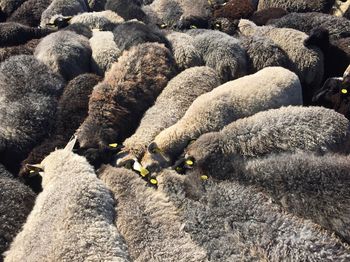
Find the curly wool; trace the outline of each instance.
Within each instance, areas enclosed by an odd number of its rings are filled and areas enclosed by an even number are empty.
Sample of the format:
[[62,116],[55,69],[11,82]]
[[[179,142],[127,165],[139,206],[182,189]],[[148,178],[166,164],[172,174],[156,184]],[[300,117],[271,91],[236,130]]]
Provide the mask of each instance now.
[[319,12],[328,13],[333,5],[335,1],[336,0],[259,0],[258,9],[258,11],[269,8],[275,7],[279,8],[283,8],[289,12],[301,13],[310,12]]

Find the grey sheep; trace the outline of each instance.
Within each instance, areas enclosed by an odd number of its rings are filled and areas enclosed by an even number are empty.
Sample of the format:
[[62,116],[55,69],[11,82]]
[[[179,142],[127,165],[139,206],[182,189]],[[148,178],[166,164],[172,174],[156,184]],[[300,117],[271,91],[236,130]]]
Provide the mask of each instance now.
[[292,63],[291,63],[290,67],[298,76],[303,87],[303,98],[305,104],[310,104],[313,92],[319,88],[321,84],[324,72],[324,59],[322,51],[318,47],[314,46],[306,47],[303,42],[308,39],[308,35],[295,29],[283,28],[277,28],[270,26],[257,26],[249,20],[241,19],[239,23],[239,31],[246,36],[262,36],[270,39],[282,49],[285,51]]
[[124,51],[124,53],[106,74],[104,81],[95,87],[89,101],[89,114],[77,131],[78,140],[81,148],[93,148],[102,147],[112,143],[120,143],[134,132],[138,125],[144,113],[154,102],[169,80],[176,74],[177,70],[175,62],[170,51],[161,44],[155,43],[147,43],[135,46],[128,51]]
[[298,105],[302,104],[302,98],[300,81],[296,75],[290,71],[281,67],[268,67],[252,75],[246,76],[224,84],[216,88],[212,91],[202,95],[197,98],[188,109],[183,117],[175,124],[159,133],[148,147],[148,151],[142,159],[142,165],[147,168],[156,170],[160,167],[168,166],[172,164],[190,142],[206,132],[218,131],[228,124],[240,118],[252,115],[260,111],[272,108],[278,108],[284,105]]
[[22,55],[10,57],[0,64],[0,157],[2,163],[12,172],[16,173],[20,161],[23,160],[33,147],[39,143],[48,133],[51,127],[57,104],[57,100],[61,93],[64,87],[63,79],[59,76],[51,72],[47,66],[37,60],[33,56]]
[[0,164],[0,196],[1,200],[0,205],[0,261],[2,261],[2,253],[6,251],[10,245],[13,239],[21,229],[22,225],[25,223],[26,219],[34,205],[35,198],[35,194],[26,186],[16,179]]
[[205,65],[213,68],[217,71],[223,82],[224,82],[244,76],[246,72],[247,55],[241,44],[240,40],[239,40],[219,31],[207,30],[201,29],[203,30],[190,30],[186,32],[194,37],[194,46],[199,52],[203,58]]
[[286,213],[282,207],[274,203],[272,199],[255,187],[243,185],[235,181],[218,181],[211,179],[204,181],[197,181],[194,177],[200,175],[194,172],[189,176],[181,176],[170,170],[165,170],[158,176],[159,184],[158,191],[165,194],[179,210],[183,221],[184,231],[190,234],[192,241],[207,251],[209,261],[271,261],[275,262],[282,261],[346,261],[350,259],[350,251],[349,247],[328,231],[322,229],[319,225]]
[[[288,152],[295,152],[300,150],[322,154],[329,152],[339,152],[346,153],[350,152],[350,126],[349,121],[342,115],[332,110],[321,107],[304,107],[288,106],[261,112],[249,117],[240,119],[226,126],[221,131],[208,133],[201,136],[196,141],[189,145],[185,152],[185,159],[189,159],[193,162],[192,166],[198,168],[201,172],[208,173],[222,180],[227,173],[236,170],[240,170],[241,166],[245,159],[255,158],[273,153]],[[240,176],[238,171],[237,177]]]
[[48,66],[55,72],[60,74],[67,80],[73,79],[75,77],[80,74],[90,72],[90,63],[92,51],[88,39],[71,31],[64,31],[62,30],[55,33],[53,33],[43,38],[35,50],[34,55],[39,61],[41,61]]
[[83,13],[72,17],[69,22],[71,24],[80,23],[86,25],[90,27],[90,29],[100,29],[100,30],[104,29],[107,25],[112,24],[124,23],[124,19],[114,12],[109,10],[105,11],[97,12]]
[[86,0],[53,0],[52,2],[42,14],[41,19],[40,26],[43,28],[47,27],[48,25],[49,24],[53,22],[57,16],[72,16],[89,11],[89,7]]
[[105,10],[110,10],[115,12],[126,20],[136,19],[140,21],[146,22],[148,18],[144,12],[143,11],[138,0],[107,0],[105,6]]
[[336,0],[259,0],[258,9],[259,10],[275,7],[279,8],[283,8],[289,12],[303,13],[308,12],[319,12],[328,13],[332,7],[335,1]]
[[11,15],[15,10],[23,4],[26,0],[0,0],[0,12],[1,12],[7,16]]
[[38,195],[34,207],[20,233],[16,236],[9,249],[5,254],[5,261],[88,261],[130,261],[124,241],[114,225],[115,213],[114,209],[115,201],[111,193],[106,187],[103,182],[98,179],[93,169],[84,158],[71,152],[74,140],[67,144],[66,148],[54,151],[42,161],[41,165],[36,167],[43,179],[43,192]]
[[114,36],[112,32],[107,31],[103,31],[93,30],[93,36],[89,40],[92,51],[91,64],[91,69],[98,75],[102,76],[111,68],[112,64],[116,62],[122,53],[120,49],[117,46],[114,40]]
[[275,27],[284,28],[292,28],[303,32],[309,35],[312,29],[321,27],[328,30],[330,35],[330,39],[335,40],[343,37],[341,35],[346,33],[350,34],[350,20],[342,17],[338,17],[327,14],[313,12],[309,13],[292,13],[288,14],[283,17],[278,19],[274,19],[270,20],[268,24]]
[[99,178],[109,187],[117,201],[116,209],[117,217],[115,222],[118,229],[124,237],[131,257],[135,261],[145,262],[154,261],[181,261],[185,262],[192,261],[206,261],[206,254],[205,250],[194,243],[189,234],[184,231],[181,217],[179,215],[179,210],[169,200],[164,194],[151,188],[146,186],[145,182],[135,175],[135,173],[126,169],[107,166],[100,170]]
[[266,192],[278,203],[290,212],[306,219],[310,219],[322,226],[335,232],[349,243],[350,241],[350,204],[349,206],[350,194],[349,190],[350,182],[350,165],[349,156],[345,156],[333,154],[329,154],[322,156],[317,156],[307,153],[300,152],[293,154],[285,154],[275,155],[265,158],[248,161],[243,170],[242,180],[254,185],[261,187],[262,191]]
[[152,142],[156,135],[163,130],[176,123],[185,113],[194,100],[199,96],[212,90],[221,84],[218,76],[214,70],[208,67],[194,67],[186,70],[179,74],[171,80],[158,97],[153,106],[147,110],[142,119],[139,126],[133,135],[124,141],[124,151],[128,155],[119,161],[120,164],[129,159],[141,159],[147,149],[147,146]]
[[194,39],[190,35],[180,32],[172,32],[165,37],[169,40],[174,57],[179,69],[184,70],[191,67],[204,65],[204,62],[200,53],[195,47]]

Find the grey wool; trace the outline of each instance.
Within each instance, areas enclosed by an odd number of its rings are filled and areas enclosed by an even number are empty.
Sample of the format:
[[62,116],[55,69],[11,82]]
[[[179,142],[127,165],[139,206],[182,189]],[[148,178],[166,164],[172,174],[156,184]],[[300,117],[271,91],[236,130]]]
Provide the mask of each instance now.
[[53,33],[43,38],[35,50],[34,55],[39,61],[41,61],[49,67],[56,73],[58,73],[63,76],[66,80],[70,80],[80,74],[86,73],[90,71],[90,63],[92,51],[88,39],[71,31],[62,30],[55,33]]
[[133,135],[124,141],[124,151],[129,153],[125,159],[136,158],[140,160],[147,149],[147,147],[160,132],[176,123],[186,112],[186,111],[195,99],[199,96],[212,90],[221,84],[218,76],[214,70],[208,67],[193,67],[184,71],[169,81],[168,85],[163,90],[156,100],[154,105],[146,111],[137,129]]
[[77,131],[78,140],[81,147],[87,148],[103,146],[116,142],[120,143],[134,132],[138,125],[144,113],[153,103],[171,78],[176,74],[177,70],[175,62],[170,51],[161,44],[155,43],[148,43],[135,46],[128,51],[124,51],[122,55],[106,74],[104,81],[95,87],[90,98],[89,105],[89,114]]
[[312,29],[321,27],[329,31],[329,35],[331,40],[342,38],[342,34],[346,33],[350,34],[350,20],[346,19],[347,18],[333,16],[328,14],[324,14],[315,12],[309,13],[294,13],[288,14],[283,17],[279,19],[270,20],[268,23],[276,27],[283,28],[292,28],[309,34]]
[[53,122],[53,118],[56,110],[57,100],[61,94],[64,87],[63,79],[59,76],[51,72],[47,66],[37,60],[33,56],[22,55],[10,57],[0,64],[0,145],[0,158],[2,163],[11,171],[16,170],[19,161],[23,160],[33,147],[39,143],[48,133]]
[[239,23],[239,31],[246,36],[262,36],[270,39],[284,51],[285,51],[292,63],[289,67],[297,74],[303,87],[303,94],[304,102],[310,102],[313,92],[319,88],[324,74],[324,57],[322,52],[318,47],[314,46],[306,47],[303,42],[308,38],[308,35],[295,29],[283,28],[277,28],[270,26],[257,26],[249,20],[241,19]]
[[174,205],[163,193],[146,186],[146,182],[141,179],[133,172],[123,168],[116,168],[109,166],[105,166],[100,172],[99,177],[108,187],[112,191],[117,202],[116,209],[117,217],[115,221],[117,228],[124,237],[129,250],[130,255],[133,261],[143,262],[160,261],[181,261],[186,262],[203,261],[207,261],[205,250],[197,245],[191,238],[189,234],[184,231],[181,217],[179,215],[180,211]]
[[229,171],[240,170],[241,166],[245,159],[255,158],[273,153],[288,152],[295,152],[300,150],[322,154],[329,152],[339,152],[346,153],[350,152],[350,126],[349,121],[342,115],[332,110],[321,107],[311,107],[289,106],[260,112],[252,116],[240,119],[226,126],[218,132],[207,133],[198,138],[196,141],[189,145],[185,152],[185,158],[192,160],[200,171],[214,176],[223,180]]
[[243,170],[243,176],[248,183],[258,186],[272,198],[290,212],[306,219],[310,219],[323,227],[335,232],[349,243],[350,241],[350,204],[349,206],[350,194],[349,190],[350,182],[350,165],[349,156],[333,154],[327,154],[323,156],[318,156],[303,152],[291,154],[286,154],[274,155],[261,159],[257,159],[247,162]]
[[241,44],[240,40],[239,40],[219,31],[207,30],[201,29],[203,30],[190,30],[186,32],[194,37],[194,45],[201,55],[202,56],[206,66],[214,68],[218,73],[223,82],[224,82],[244,76],[246,72],[247,55]]
[[278,108],[284,105],[298,105],[302,104],[301,86],[298,77],[290,71],[281,67],[267,67],[256,73],[226,83],[205,94],[198,97],[188,109],[183,117],[175,124],[164,130],[157,135],[151,145],[158,148],[160,152],[156,153],[147,152],[142,160],[142,164],[152,169],[170,165],[183,151],[190,141],[196,139],[201,135],[208,132],[218,131],[228,124],[240,118],[249,116],[261,111],[273,108]]
[[94,12],[90,12],[79,14],[75,16],[74,15],[70,21],[69,20],[70,24],[80,23],[83,24],[87,26],[91,29],[99,29],[101,30],[108,25],[112,23],[116,24],[124,22],[124,19],[114,12],[109,10],[105,10],[107,11]]
[[346,261],[350,259],[350,249],[338,238],[309,220],[305,220],[289,214],[264,193],[254,186],[247,186],[234,181],[217,181],[213,179],[202,181],[194,178],[200,175],[194,172],[188,177],[181,176],[170,170],[164,170],[158,177],[159,184],[158,191],[164,192],[180,211],[183,222],[184,231],[190,234],[192,241],[207,251],[209,261],[250,261],[270,261],[274,262],[285,261]]
[[89,7],[86,0],[53,0],[46,10],[42,13],[40,25],[43,28],[47,27],[49,23],[52,23],[55,18],[56,17],[60,15],[65,16],[72,16],[89,11]]
[[241,37],[240,39],[243,46],[247,54],[247,70],[248,74],[254,73],[266,67],[273,66],[278,66],[286,68],[292,71],[293,67],[291,65],[292,63],[289,58],[285,51],[276,44],[271,40],[265,37],[255,36],[249,36],[245,37]]
[[283,8],[289,12],[301,13],[310,12],[321,12],[328,13],[333,5],[335,1],[336,0],[259,0],[258,9],[259,10],[275,7],[279,8]]
[[9,57],[17,55],[33,55],[34,51],[36,47],[40,41],[40,39],[33,39],[22,45],[9,46],[7,47],[0,47],[0,62],[2,62],[9,58]]
[[11,14],[27,0],[0,0],[0,8],[1,12],[7,15],[8,17]]
[[100,76],[104,76],[105,72],[111,68],[112,64],[116,62],[122,53],[120,49],[117,46],[114,40],[114,36],[112,32],[108,31],[103,31],[93,30],[93,35],[89,40],[92,51],[91,64],[91,70]]
[[13,239],[21,229],[22,225],[25,223],[26,219],[34,205],[35,198],[35,194],[29,188],[13,177],[11,173],[6,170],[3,165],[0,164],[0,199],[1,197],[0,206],[0,261],[3,261],[2,255],[8,248]]
[[165,37],[169,40],[174,57],[179,69],[184,70],[191,67],[205,65],[201,55],[197,49],[196,49],[193,37],[185,33],[179,32],[172,32]]
[[12,243],[10,248],[5,254],[5,261],[77,261],[130,261],[124,241],[114,225],[115,213],[114,209],[115,201],[111,193],[102,182],[97,178],[92,166],[89,165],[85,158],[77,155],[66,149],[61,149],[53,152],[42,161],[43,192],[38,195],[34,207],[22,229]]

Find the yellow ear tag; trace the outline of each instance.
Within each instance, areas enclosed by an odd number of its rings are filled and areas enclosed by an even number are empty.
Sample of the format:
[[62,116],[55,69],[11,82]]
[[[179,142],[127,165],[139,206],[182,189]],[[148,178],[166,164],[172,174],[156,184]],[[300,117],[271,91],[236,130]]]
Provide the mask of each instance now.
[[193,25],[192,26],[191,24],[190,29],[197,29],[197,26]]
[[149,182],[153,185],[157,185],[158,183],[158,181],[156,179],[152,178],[152,180],[151,178]]
[[36,172],[34,170],[30,170],[29,174],[30,172],[31,174]]
[[162,28],[162,29],[167,27],[167,24],[163,24],[159,26]]
[[204,175],[203,174],[200,178],[202,179],[200,180],[208,180],[208,176]]
[[140,170],[140,173],[142,177],[144,177],[149,174],[149,171],[145,168],[142,167]]
[[116,143],[113,143],[109,144],[109,147],[115,148],[119,145]]
[[193,164],[193,161],[191,160],[186,160],[186,162],[185,163],[190,166],[194,165]]
[[342,89],[341,90],[342,95],[343,94],[347,94],[348,92],[348,90],[344,88]]

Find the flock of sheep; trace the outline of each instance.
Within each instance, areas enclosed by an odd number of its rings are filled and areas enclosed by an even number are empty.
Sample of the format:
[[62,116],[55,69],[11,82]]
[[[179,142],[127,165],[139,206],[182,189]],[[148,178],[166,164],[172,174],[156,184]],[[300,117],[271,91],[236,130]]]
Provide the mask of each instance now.
[[0,261],[12,262],[33,261],[306,261],[350,261],[350,0],[0,0]]

